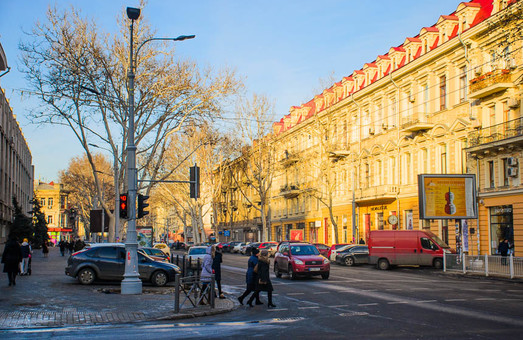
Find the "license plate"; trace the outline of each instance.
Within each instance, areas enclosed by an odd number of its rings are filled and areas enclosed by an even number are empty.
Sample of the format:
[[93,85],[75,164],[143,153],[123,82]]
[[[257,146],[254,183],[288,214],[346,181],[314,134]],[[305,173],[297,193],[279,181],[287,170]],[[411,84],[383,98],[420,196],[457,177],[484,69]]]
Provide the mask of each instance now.
[[320,271],[320,268],[309,268],[309,271]]

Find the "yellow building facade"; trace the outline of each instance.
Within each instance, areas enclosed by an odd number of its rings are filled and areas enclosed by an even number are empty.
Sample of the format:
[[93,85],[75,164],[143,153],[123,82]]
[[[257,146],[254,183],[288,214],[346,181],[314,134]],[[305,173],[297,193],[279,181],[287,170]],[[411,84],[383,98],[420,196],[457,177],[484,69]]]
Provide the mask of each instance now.
[[[406,38],[400,46],[390,48],[303,105],[291,107],[290,113],[273,125],[272,146],[277,164],[271,191],[269,239],[277,241],[295,239],[326,244],[358,242],[361,238],[366,241],[371,230],[416,229],[432,231],[452,247],[461,246],[470,254],[494,254],[501,237],[510,238],[517,256],[523,255],[523,227],[518,216],[523,213],[522,186],[518,167],[523,158],[520,136],[520,116],[522,69],[521,41],[509,37],[521,34],[522,1],[472,0],[458,5],[454,13],[440,16],[434,25],[421,28],[416,36]],[[444,219],[425,220],[419,218],[418,178],[419,174],[476,174],[478,218],[466,220]],[[243,225],[238,207],[236,224]],[[231,186],[222,191],[236,193]],[[229,204],[230,198],[220,203]]]

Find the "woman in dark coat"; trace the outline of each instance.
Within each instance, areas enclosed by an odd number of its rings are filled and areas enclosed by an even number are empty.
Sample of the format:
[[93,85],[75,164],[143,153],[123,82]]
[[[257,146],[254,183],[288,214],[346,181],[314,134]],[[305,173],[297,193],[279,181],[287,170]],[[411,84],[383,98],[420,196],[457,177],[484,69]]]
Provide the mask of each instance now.
[[256,295],[256,304],[259,305],[263,304],[259,299],[259,294],[256,293],[256,283],[258,276],[256,272],[254,272],[254,268],[258,263],[258,259],[257,255],[259,250],[253,247],[250,257],[248,261],[248,268],[246,274],[246,284],[247,286],[245,291],[239,298],[238,296],[238,301],[243,305],[244,298],[248,296],[251,292],[255,292],[252,296]]
[[7,273],[9,281],[9,286],[16,285],[16,276],[19,272],[20,266],[21,261],[22,263],[22,253],[20,245],[12,235],[7,242],[5,246],[1,261],[4,265],[3,272]]
[[258,261],[258,269],[257,271],[258,275],[258,279],[256,283],[256,291],[251,297],[248,302],[248,305],[252,307],[252,300],[254,299],[255,295],[259,296],[259,291],[266,291],[268,295],[268,307],[276,307],[272,301],[272,295],[273,287],[270,278],[270,262],[267,249],[263,249],[260,254]]
[[215,277],[216,284],[218,289],[218,294],[220,299],[224,299],[225,297],[223,293],[222,294],[221,281],[221,274],[222,252],[222,245],[220,244],[216,249],[215,255],[213,259],[212,267]]

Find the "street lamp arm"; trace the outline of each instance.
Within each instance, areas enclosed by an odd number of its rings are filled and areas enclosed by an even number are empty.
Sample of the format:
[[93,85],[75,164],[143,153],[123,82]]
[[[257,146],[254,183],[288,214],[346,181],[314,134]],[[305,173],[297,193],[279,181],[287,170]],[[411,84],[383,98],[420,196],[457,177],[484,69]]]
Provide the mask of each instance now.
[[152,38],[147,39],[140,44],[136,51],[136,53],[134,57],[135,61],[138,55],[141,48],[147,43],[151,41],[181,41],[195,38],[195,35],[182,35],[175,38],[160,37]]

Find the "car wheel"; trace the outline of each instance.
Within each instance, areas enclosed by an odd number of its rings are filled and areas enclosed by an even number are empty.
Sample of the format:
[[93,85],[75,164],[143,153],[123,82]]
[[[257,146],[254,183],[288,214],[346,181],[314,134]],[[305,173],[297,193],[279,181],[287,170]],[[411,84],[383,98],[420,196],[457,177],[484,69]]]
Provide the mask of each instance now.
[[323,280],[327,280],[329,277],[330,273],[323,273],[325,274],[321,274]]
[[386,259],[380,259],[377,264],[378,268],[381,270],[388,270],[390,266],[389,261]]
[[344,264],[347,266],[353,266],[354,264],[354,259],[351,257],[349,256],[344,259]]
[[168,281],[168,279],[167,274],[163,271],[158,271],[154,273],[152,277],[152,282],[155,286],[162,287],[166,285]]
[[79,271],[78,276],[77,276],[80,283],[84,285],[88,285],[92,284],[95,280],[96,279],[96,275],[93,269],[89,268],[84,268]]
[[281,278],[282,276],[282,274],[277,267],[275,263],[274,267],[274,271],[275,275],[277,278]]
[[288,270],[288,274],[291,280],[295,280],[296,279],[296,275],[294,271],[293,270],[292,265],[289,265]]
[[443,263],[442,259],[438,258],[435,258],[437,259],[434,259],[433,264],[436,269],[442,269],[443,267]]

